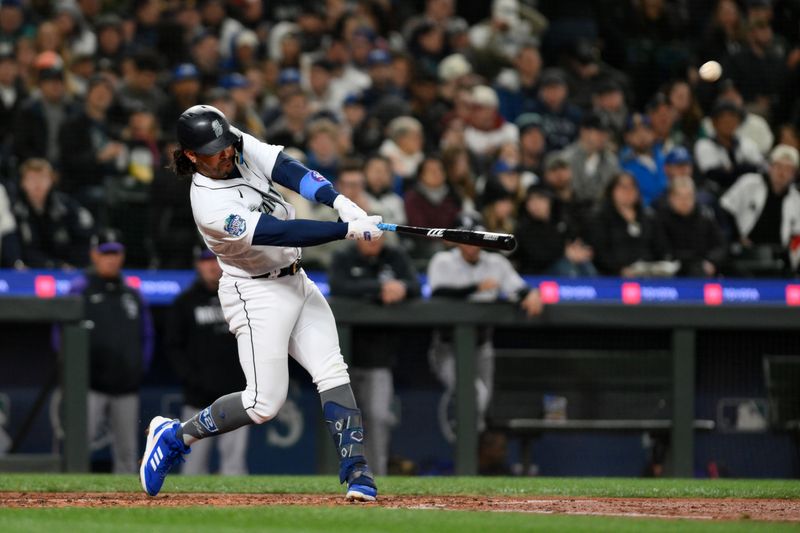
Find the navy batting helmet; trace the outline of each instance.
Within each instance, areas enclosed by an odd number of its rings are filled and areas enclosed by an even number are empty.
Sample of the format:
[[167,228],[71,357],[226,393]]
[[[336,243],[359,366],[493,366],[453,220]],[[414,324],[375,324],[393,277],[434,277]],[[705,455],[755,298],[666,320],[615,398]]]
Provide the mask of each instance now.
[[182,148],[194,151],[200,154],[209,155],[219,152],[231,145],[241,143],[241,133],[235,128],[231,126],[223,113],[213,106],[205,105],[196,105],[184,111],[179,118],[177,126],[177,137]]

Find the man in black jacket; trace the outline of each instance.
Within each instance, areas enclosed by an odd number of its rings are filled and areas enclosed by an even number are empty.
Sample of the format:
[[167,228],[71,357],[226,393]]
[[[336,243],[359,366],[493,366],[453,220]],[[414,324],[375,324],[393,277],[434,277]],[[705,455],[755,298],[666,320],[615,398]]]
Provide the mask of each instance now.
[[[387,471],[391,428],[397,422],[391,408],[394,395],[392,368],[396,362],[402,342],[397,333],[357,328],[353,335],[351,383],[364,417],[364,426],[369,435],[366,445],[366,454],[376,475],[385,475]],[[420,296],[421,290],[416,271],[410,258],[402,249],[385,245],[383,239],[369,241],[357,241],[354,245],[338,250],[332,256],[329,277],[331,295],[362,299],[382,305],[394,305]]]
[[54,172],[49,162],[40,158],[32,158],[22,164],[20,170],[20,190],[18,196],[12,203],[12,209],[17,225],[18,240],[21,246],[21,258],[24,265],[30,268],[59,268],[84,267],[88,264],[89,245],[94,226],[93,216],[67,194],[54,189],[55,181]]
[[[245,389],[245,379],[239,364],[236,338],[229,331],[217,293],[222,272],[214,253],[204,248],[199,254],[195,264],[198,276],[195,282],[176,299],[169,315],[166,339],[168,354],[174,369],[183,384],[184,406],[181,419],[188,419],[203,408],[230,391]],[[191,455],[187,456],[183,474],[208,474],[210,455],[216,443],[220,459],[219,473],[223,475],[244,475],[248,473],[246,459],[249,426],[244,426],[236,430],[221,435],[216,439],[204,439],[193,444]]]
[[150,313],[137,291],[126,284],[121,274],[124,258],[124,247],[117,233],[107,229],[92,238],[91,258],[92,266],[84,276],[74,281],[70,293],[83,296],[86,321],[90,329],[90,388],[88,398],[88,425],[90,442],[102,438],[101,429],[110,426],[114,473],[133,473],[137,471],[139,428],[139,390],[144,375],[152,358],[153,348],[153,328]]

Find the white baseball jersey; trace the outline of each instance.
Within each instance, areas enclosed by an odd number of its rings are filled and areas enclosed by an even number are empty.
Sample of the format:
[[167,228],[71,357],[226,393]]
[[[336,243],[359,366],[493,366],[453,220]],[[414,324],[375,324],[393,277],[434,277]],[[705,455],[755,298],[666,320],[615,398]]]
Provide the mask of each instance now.
[[450,250],[438,252],[432,257],[428,267],[428,281],[432,291],[441,288],[461,288],[480,284],[484,279],[492,278],[500,284],[497,288],[473,293],[468,299],[474,301],[495,301],[501,296],[512,300],[516,298],[516,293],[527,287],[526,283],[515,270],[507,258],[497,253],[481,251],[478,262],[474,264],[467,263],[462,256],[460,251],[457,247]]
[[261,275],[290,265],[301,256],[301,248],[260,245],[252,245],[253,235],[261,213],[265,213],[281,220],[295,219],[295,211],[292,205],[285,201],[276,188],[271,178],[276,159],[284,146],[265,144],[249,134],[243,133],[243,156],[240,160],[238,152],[235,165],[242,177],[223,179],[211,179],[199,173],[193,175],[190,196],[195,223],[208,248],[215,253],[223,271],[228,275],[239,278],[248,278]]

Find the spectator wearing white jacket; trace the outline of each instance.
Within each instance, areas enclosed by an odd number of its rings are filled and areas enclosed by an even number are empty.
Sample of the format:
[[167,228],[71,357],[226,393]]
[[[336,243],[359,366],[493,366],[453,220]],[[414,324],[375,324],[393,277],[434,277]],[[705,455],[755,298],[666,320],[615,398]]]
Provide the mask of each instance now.
[[769,157],[770,164],[767,174],[751,173],[742,175],[721,198],[720,203],[734,218],[742,244],[746,247],[757,245],[772,245],[787,248],[793,235],[800,234],[800,192],[793,185],[800,162],[800,154],[797,149],[788,145],[780,144],[773,149]]

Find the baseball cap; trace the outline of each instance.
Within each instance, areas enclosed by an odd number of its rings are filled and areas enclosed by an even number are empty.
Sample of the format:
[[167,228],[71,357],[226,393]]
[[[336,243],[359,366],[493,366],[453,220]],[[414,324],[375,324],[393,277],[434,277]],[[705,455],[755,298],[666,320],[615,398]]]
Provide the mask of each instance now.
[[364,105],[364,101],[363,96],[359,93],[349,93],[345,98],[343,102],[343,106],[354,105]]
[[530,129],[534,128],[543,129],[543,118],[537,113],[528,112],[530,113],[524,113],[518,116],[515,122],[519,130],[520,135],[526,132]]
[[740,120],[744,119],[744,110],[734,102],[727,99],[719,99],[714,105],[711,112],[711,116],[714,118],[726,112],[736,114]]
[[219,86],[230,90],[230,89],[245,88],[250,86],[250,81],[243,75],[237,72],[233,72],[222,77],[219,83]]
[[526,198],[530,198],[531,196],[535,195],[551,199],[553,199],[554,195],[551,189],[545,185],[541,183],[536,183],[529,186],[526,191]]
[[641,113],[634,113],[628,118],[626,126],[626,132],[631,131],[639,127],[644,127],[651,128],[651,123],[650,119],[648,116]]
[[667,95],[662,92],[658,92],[652,96],[645,106],[645,111],[649,113],[650,112],[664,105],[670,106],[671,105],[668,99]]
[[511,165],[506,161],[502,159],[498,159],[492,166],[491,170],[491,174],[496,175],[501,173],[512,172],[517,172],[517,167]]
[[439,64],[437,69],[437,73],[440,79],[447,82],[454,80],[460,77],[472,73],[472,66],[465,57],[465,56],[459,53],[455,53],[444,58]]
[[689,152],[685,147],[681,146],[676,146],[669,151],[665,158],[665,164],[692,164],[692,158]]
[[121,235],[117,230],[110,228],[98,231],[91,239],[91,248],[97,250],[100,254],[122,253],[125,249],[124,245],[121,241]]
[[499,105],[499,100],[497,94],[491,87],[484,85],[478,85],[473,88],[471,92],[471,103],[481,106],[497,108]]
[[800,167],[800,154],[796,148],[785,144],[779,144],[771,151],[769,159],[771,163],[782,162],[790,164],[795,167]]
[[60,55],[52,51],[46,51],[37,55],[34,61],[34,65],[38,72],[38,77],[40,80],[47,79],[63,79],[63,71],[64,65],[63,60]]
[[561,151],[554,151],[547,155],[545,159],[545,171],[553,170],[558,168],[562,168],[569,167],[569,161],[566,159]]
[[368,66],[382,65],[386,65],[390,64],[392,60],[391,55],[387,51],[380,48],[376,48],[368,53],[367,62]]
[[171,82],[177,82],[192,79],[199,79],[200,75],[199,71],[193,63],[182,63],[174,68],[171,74]]
[[243,46],[258,47],[258,36],[254,31],[246,29],[241,31],[236,35],[235,40],[235,45],[237,48]]
[[118,15],[111,13],[105,14],[98,17],[95,24],[95,29],[98,33],[103,29],[110,27],[119,29],[122,25],[122,19]]
[[295,84],[300,83],[301,78],[300,71],[295,68],[285,68],[280,71],[278,78],[278,84],[281,85]]
[[567,83],[566,76],[562,70],[558,68],[549,68],[544,70],[541,76],[540,81],[540,86],[559,85],[566,85]]

